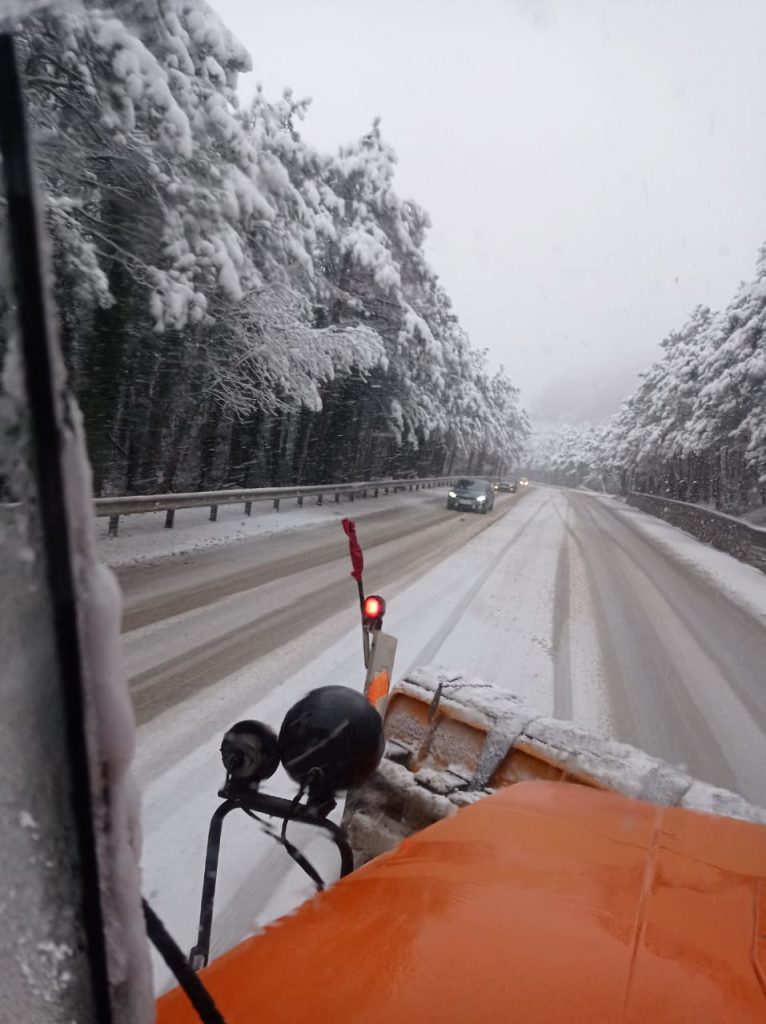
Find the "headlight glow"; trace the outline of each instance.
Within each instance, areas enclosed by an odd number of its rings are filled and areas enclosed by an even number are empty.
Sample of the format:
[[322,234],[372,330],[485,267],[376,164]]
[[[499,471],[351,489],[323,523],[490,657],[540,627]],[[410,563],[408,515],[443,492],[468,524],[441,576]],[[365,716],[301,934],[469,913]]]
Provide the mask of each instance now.
[[456,496],[456,492],[454,491],[450,491],[449,490],[448,495],[451,498],[455,498]]
[[477,502],[485,502],[487,499],[485,495],[482,495],[477,497]]

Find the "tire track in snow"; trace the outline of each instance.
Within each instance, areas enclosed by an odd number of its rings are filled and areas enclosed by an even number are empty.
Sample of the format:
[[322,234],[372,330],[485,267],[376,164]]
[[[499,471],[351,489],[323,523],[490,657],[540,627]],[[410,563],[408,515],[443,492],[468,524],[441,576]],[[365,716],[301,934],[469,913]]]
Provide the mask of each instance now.
[[445,642],[463,617],[466,609],[476,597],[492,575],[496,572],[502,561],[508,552],[548,504],[550,499],[546,498],[512,535],[501,550],[496,560],[480,571],[471,586],[465,591],[459,604],[455,607],[439,629],[433,635],[409,666],[408,670],[416,666],[428,664],[434,659]]
[[[255,538],[187,555],[187,565],[167,560],[154,564],[118,568],[117,575],[125,594],[122,631],[126,634],[176,616],[211,606],[220,601],[337,561],[345,552],[345,543],[340,540],[337,522],[308,529],[299,539],[298,543],[312,542],[309,547],[293,551],[295,538],[283,534],[273,537]],[[444,507],[441,495],[424,499],[422,508],[384,509],[364,516],[359,522],[367,551],[443,525],[434,510]]]
[[561,515],[555,502],[553,507],[565,527],[561,542],[556,570],[554,596],[553,621],[554,717],[571,720],[573,716],[573,702],[571,668],[570,607],[570,546],[569,505],[565,517]]
[[[737,750],[731,736],[737,722],[753,743],[753,750],[763,749],[763,737],[753,735],[754,719],[745,720],[737,709],[737,689],[730,670],[721,674],[709,640],[719,632],[718,614],[723,610],[717,606],[712,619],[703,613],[708,600],[719,606],[719,597],[704,590],[688,592],[682,567],[645,542],[639,546],[631,531],[621,531],[622,516],[590,498],[570,497],[583,534],[585,565],[597,618],[603,661],[608,677],[611,714],[616,736],[672,763],[680,763],[696,777],[741,793],[752,800],[758,800],[758,786],[753,786],[752,754]],[[698,617],[689,614],[678,594],[679,585]],[[703,622],[712,636],[703,640],[699,629]]]

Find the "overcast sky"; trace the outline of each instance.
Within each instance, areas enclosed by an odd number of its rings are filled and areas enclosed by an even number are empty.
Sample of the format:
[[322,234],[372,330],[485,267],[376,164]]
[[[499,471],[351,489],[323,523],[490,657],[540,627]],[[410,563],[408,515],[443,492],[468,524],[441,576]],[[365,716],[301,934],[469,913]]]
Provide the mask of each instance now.
[[242,79],[243,97],[251,95],[258,80],[272,96],[288,86],[314,100],[302,134],[329,150],[362,135],[379,115],[384,134],[399,154],[398,191],[425,206],[434,221],[427,250],[476,346],[488,348],[493,364],[503,363],[537,418],[598,418],[612,412],[635,383],[635,373],[656,354],[658,342],[699,302],[721,306],[753,271],[757,248],[766,238],[766,2],[759,0],[317,0],[209,0],[253,55],[255,71]]

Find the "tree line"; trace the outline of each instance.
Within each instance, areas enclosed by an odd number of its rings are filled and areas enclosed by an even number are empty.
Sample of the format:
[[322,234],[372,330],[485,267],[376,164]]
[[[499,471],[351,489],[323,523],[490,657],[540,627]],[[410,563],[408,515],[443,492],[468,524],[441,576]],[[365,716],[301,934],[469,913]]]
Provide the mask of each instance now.
[[[203,0],[134,0],[120,6],[120,17],[96,7],[44,11],[25,21],[19,44],[52,253],[60,333],[69,375],[83,413],[96,495],[367,479],[401,473],[501,472],[515,461],[528,428],[515,389],[503,370],[489,372],[486,353],[472,345],[423,249],[430,220],[423,209],[394,188],[396,157],[376,122],[361,139],[330,154],[308,145],[298,129],[310,106],[288,92],[273,102],[260,89],[250,105],[239,105],[237,77],[252,67],[249,55]],[[7,346],[8,317],[0,330],[0,355]]]
[[635,490],[686,500],[710,503],[723,510],[740,511],[766,503],[766,246],[760,250],[753,279],[741,285],[726,308],[717,312],[701,305],[693,310],[684,325],[664,338],[661,357],[642,374],[639,386],[614,418],[605,424],[560,427],[537,432],[529,443],[526,457],[530,471],[553,482],[575,485],[585,482],[624,492]]

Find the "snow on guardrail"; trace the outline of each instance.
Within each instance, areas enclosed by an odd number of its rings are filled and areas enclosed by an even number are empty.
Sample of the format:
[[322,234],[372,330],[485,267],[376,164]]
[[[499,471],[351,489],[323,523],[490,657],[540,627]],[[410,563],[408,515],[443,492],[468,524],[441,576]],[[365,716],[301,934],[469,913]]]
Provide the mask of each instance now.
[[117,536],[120,516],[161,511],[166,513],[165,528],[173,528],[176,510],[210,506],[210,521],[216,521],[218,506],[243,503],[245,516],[251,514],[253,502],[272,500],[277,512],[282,499],[296,498],[300,507],[305,497],[316,496],[318,504],[322,504],[325,495],[332,495],[336,504],[340,502],[340,496],[345,493],[353,501],[356,496],[366,497],[370,491],[377,498],[381,491],[385,494],[424,489],[450,485],[455,482],[456,476],[446,477],[390,479],[315,485],[223,490],[215,491],[97,498],[94,502],[96,517],[109,517],[109,536]]

